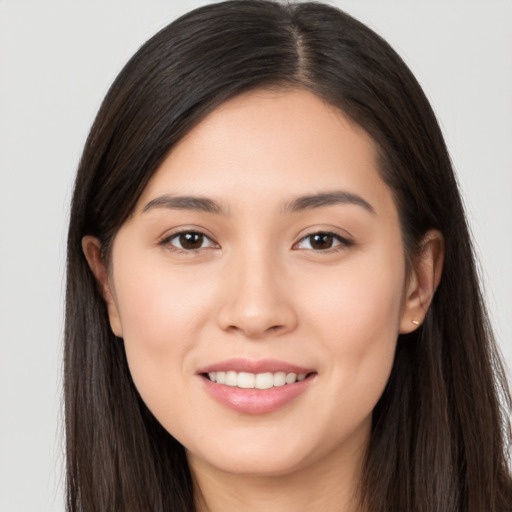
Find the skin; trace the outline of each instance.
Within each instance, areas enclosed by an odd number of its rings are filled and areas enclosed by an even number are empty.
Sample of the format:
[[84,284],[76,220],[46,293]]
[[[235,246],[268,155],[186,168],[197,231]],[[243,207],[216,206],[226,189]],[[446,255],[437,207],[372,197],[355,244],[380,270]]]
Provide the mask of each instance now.
[[[414,257],[412,269],[407,273],[399,220],[391,192],[378,173],[374,142],[338,110],[307,91],[257,91],[243,94],[223,104],[198,125],[175,147],[151,179],[132,214],[114,238],[110,269],[100,259],[98,241],[92,237],[83,238],[84,253],[103,290],[114,334],[123,338],[132,377],[144,401],[163,426],[185,446],[196,483],[198,509],[214,511],[355,511],[357,486],[370,432],[372,411],[390,375],[398,333],[411,332],[423,318],[441,275],[443,243],[439,232],[427,232],[421,253]],[[243,414],[218,403],[207,391],[197,369],[234,357],[256,360],[271,358],[316,370],[305,391],[281,408],[265,414]],[[292,211],[285,206],[300,196],[336,191],[350,192],[368,203],[373,211],[359,204],[337,204]],[[146,205],[163,195],[208,197],[218,203],[221,213]],[[207,237],[196,252],[180,248],[176,230],[200,231]],[[332,248],[313,247],[310,235],[320,232],[334,232]]]

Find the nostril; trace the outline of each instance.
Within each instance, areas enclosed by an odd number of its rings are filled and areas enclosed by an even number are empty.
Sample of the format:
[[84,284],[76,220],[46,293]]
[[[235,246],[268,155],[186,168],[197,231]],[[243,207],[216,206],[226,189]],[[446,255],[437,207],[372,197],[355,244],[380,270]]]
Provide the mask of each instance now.
[[285,332],[289,332],[295,328],[297,324],[297,316],[291,301],[277,301],[268,296],[266,301],[262,298],[256,303],[256,299],[250,300],[242,295],[239,296],[235,295],[219,307],[216,316],[216,320],[219,326],[223,331],[235,334],[241,334],[249,338],[261,338],[265,336],[274,336]]

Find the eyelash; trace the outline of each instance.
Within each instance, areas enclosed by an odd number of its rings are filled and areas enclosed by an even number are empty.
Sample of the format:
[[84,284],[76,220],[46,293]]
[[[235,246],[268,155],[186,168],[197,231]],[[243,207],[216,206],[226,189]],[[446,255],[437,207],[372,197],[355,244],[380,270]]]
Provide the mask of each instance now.
[[302,243],[302,242],[310,238],[310,247],[312,237],[317,236],[323,236],[332,237],[333,241],[338,243],[333,246],[326,249],[319,249],[315,250],[313,247],[306,249],[318,253],[323,253],[323,254],[335,252],[342,250],[354,245],[354,242],[334,232],[326,231],[317,231],[309,234],[300,239],[294,246],[295,247]]
[[[193,254],[205,249],[215,248],[217,245],[210,237],[200,231],[194,230],[182,230],[173,233],[159,242],[159,245],[165,246],[174,251],[182,253]],[[310,239],[310,247],[305,249],[318,253],[330,253],[342,250],[354,245],[354,243],[346,238],[334,232],[324,231],[318,231],[309,234],[300,239],[300,240],[291,247],[294,249],[305,240]],[[197,235],[202,237],[202,246],[205,240],[209,241],[209,245],[206,247],[200,247],[191,249],[187,249],[183,247],[178,247],[170,243],[175,239],[185,235]],[[323,236],[332,237],[333,242],[337,242],[335,245],[326,249],[314,249],[311,245],[311,238],[315,236]]]
[[[182,253],[193,254],[205,249],[214,248],[217,244],[208,236],[200,231],[191,229],[185,229],[171,234],[160,241],[159,245],[168,247],[170,249]],[[171,241],[185,235],[197,235],[201,237],[203,241],[208,240],[212,244],[207,247],[202,247],[191,249],[186,249],[183,247],[178,247],[172,244]]]

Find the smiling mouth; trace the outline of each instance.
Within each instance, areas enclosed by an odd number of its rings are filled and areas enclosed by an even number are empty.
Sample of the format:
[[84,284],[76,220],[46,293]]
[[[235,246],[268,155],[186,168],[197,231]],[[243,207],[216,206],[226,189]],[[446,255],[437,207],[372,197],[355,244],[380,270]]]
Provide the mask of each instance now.
[[203,374],[203,376],[213,383],[221,384],[230,387],[245,389],[256,389],[263,390],[282,387],[287,385],[291,385],[304,380],[314,375],[316,372],[303,373],[269,372],[259,373],[239,372],[231,371],[216,371]]
[[296,365],[274,359],[252,360],[241,358],[232,358],[200,369],[197,375],[202,378],[206,392],[222,405],[238,413],[255,415],[271,413],[278,410],[292,402],[298,397],[307,393],[318,376],[318,372],[314,369]]

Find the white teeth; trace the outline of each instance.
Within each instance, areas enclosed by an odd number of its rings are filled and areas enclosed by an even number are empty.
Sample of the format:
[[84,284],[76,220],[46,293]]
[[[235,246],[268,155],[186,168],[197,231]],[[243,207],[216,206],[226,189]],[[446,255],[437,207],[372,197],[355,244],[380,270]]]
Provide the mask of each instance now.
[[297,376],[298,375],[294,373],[290,373],[288,374],[287,374],[285,379],[286,383],[287,384],[291,384],[295,382],[296,382]]
[[283,386],[285,385],[286,381],[286,374],[283,372],[278,372],[274,374],[274,387]]
[[257,374],[255,380],[255,388],[258,389],[267,389],[272,388],[274,384],[274,381],[273,374],[269,372],[265,373]]
[[296,382],[300,382],[306,378],[306,374],[302,374],[279,372],[273,373],[269,372],[257,374],[246,372],[222,371],[208,373],[209,379],[214,382],[232,387],[237,387],[247,389],[269,389],[273,387],[279,387],[292,384]]
[[228,371],[227,370],[224,384],[225,384],[229,386],[236,387],[238,383],[238,377],[237,372],[233,371]]
[[241,372],[238,374],[237,385],[240,388],[250,389],[255,387],[255,382],[256,376],[251,373]]

